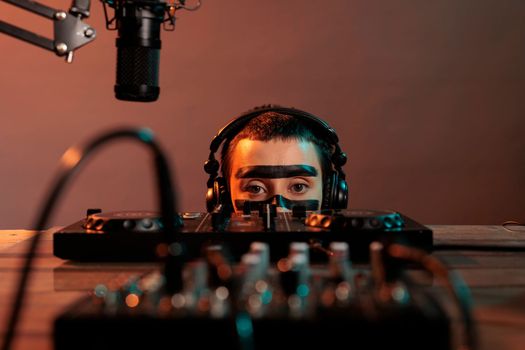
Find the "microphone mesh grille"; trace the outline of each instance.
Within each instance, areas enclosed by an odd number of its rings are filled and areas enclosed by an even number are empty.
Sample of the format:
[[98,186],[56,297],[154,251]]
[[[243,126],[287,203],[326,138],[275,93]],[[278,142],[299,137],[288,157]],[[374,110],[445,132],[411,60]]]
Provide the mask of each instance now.
[[119,47],[117,51],[117,85],[126,86],[134,86],[138,87],[144,85],[157,87],[159,85],[158,80],[158,75],[160,55],[160,49],[151,48],[139,46],[133,46],[129,47]]

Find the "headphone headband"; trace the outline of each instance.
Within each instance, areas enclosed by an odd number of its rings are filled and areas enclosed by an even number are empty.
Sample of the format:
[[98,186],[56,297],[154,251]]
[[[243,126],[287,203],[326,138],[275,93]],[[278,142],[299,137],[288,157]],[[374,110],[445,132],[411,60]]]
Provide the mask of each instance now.
[[[210,144],[210,151],[213,153],[217,152],[220,146],[224,140],[229,138],[229,135],[235,135],[254,118],[268,112],[274,112],[297,117],[313,126],[319,126],[321,131],[329,142],[337,147],[339,139],[334,129],[323,120],[307,112],[294,108],[284,107],[276,105],[265,105],[250,110],[231,120],[228,124],[221,128]],[[316,127],[314,131],[319,131]]]

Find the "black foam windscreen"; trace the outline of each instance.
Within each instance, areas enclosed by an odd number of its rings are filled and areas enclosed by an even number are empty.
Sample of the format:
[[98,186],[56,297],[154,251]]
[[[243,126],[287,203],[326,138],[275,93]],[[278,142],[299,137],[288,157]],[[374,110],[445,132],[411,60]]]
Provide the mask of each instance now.
[[143,1],[126,1],[117,9],[116,16],[119,36],[116,41],[117,51],[117,70],[115,90],[116,99],[131,101],[149,102],[157,100],[160,91],[159,84],[159,69],[161,42],[160,37],[160,28],[164,17],[165,3],[155,0]]
[[160,92],[158,76],[159,72],[160,50],[143,47],[118,47],[117,52],[117,75],[115,89],[115,95],[117,99],[123,100],[148,102],[157,100]]

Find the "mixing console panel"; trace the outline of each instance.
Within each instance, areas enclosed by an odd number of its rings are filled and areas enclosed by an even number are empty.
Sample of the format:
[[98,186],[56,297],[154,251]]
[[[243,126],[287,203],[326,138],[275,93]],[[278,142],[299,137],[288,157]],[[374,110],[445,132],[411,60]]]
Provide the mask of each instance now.
[[432,231],[407,217],[395,212],[351,210],[316,213],[300,212],[278,213],[268,207],[257,211],[224,217],[217,213],[183,213],[175,218],[177,229],[169,243],[163,243],[162,223],[154,213],[137,212],[102,213],[90,210],[86,218],[56,233],[54,237],[55,256],[76,260],[144,260],[165,258],[158,271],[128,280],[94,287],[90,295],[76,303],[58,317],[55,323],[55,341],[57,349],[172,348],[211,348],[240,349],[356,347],[360,348],[451,349],[451,319],[430,284],[416,283],[409,272],[416,267],[389,253],[393,247],[404,247],[425,254],[432,249]]
[[[275,208],[269,207],[243,214],[225,215],[221,213],[182,213],[175,218],[177,230],[170,239],[186,244],[190,256],[197,256],[202,246],[209,243],[226,244],[237,261],[243,253],[248,250],[252,241],[266,242],[272,247],[270,259],[274,262],[288,253],[288,245],[293,242],[305,242],[315,248],[310,256],[313,261],[326,261],[326,254],[322,252],[332,242],[346,242],[349,246],[350,260],[355,261],[367,261],[370,242],[378,241],[384,244],[399,243],[422,249],[428,252],[432,250],[432,230],[394,211],[350,210],[331,211],[319,213],[296,210],[286,213],[275,212]],[[87,217],[53,234],[54,255],[63,259],[82,261],[108,260],[125,261],[153,261],[158,259],[157,247],[159,243],[166,239],[161,230],[162,224],[157,213],[149,212],[124,212],[102,213],[97,210],[88,210]]]

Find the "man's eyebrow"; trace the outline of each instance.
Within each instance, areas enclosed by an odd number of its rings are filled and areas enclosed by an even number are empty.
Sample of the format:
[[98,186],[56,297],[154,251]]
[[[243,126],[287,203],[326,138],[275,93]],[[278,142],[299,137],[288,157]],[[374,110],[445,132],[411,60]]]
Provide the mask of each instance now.
[[236,178],[286,178],[298,176],[305,176],[310,177],[317,176],[317,170],[313,166],[300,164],[298,165],[284,165],[286,166],[275,165],[253,166],[243,167],[238,170],[235,175]]

